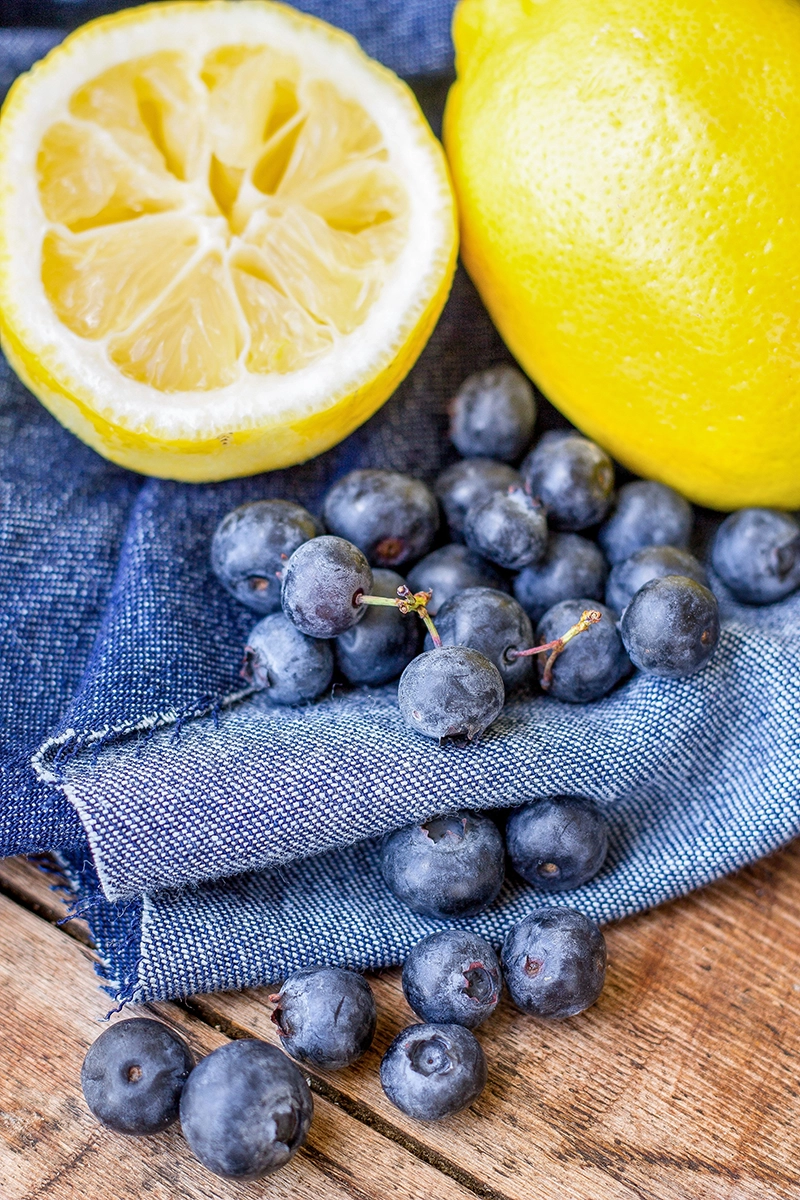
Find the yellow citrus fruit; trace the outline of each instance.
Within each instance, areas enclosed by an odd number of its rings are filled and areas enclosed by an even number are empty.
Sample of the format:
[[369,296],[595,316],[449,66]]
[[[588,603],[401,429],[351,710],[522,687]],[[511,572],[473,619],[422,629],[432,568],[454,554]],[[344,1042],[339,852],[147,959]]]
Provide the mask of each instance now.
[[392,73],[366,57],[347,34],[269,0],[204,0],[142,6],[91,23],[70,37],[13,87],[0,118],[0,331],[3,347],[22,379],[66,426],[111,460],[146,473],[192,481],[253,473],[306,460],[340,440],[374,412],[409,370],[430,334],[448,293],[457,249],[454,203],[444,156],[410,91]]
[[800,506],[800,4],[795,0],[461,0],[454,21],[458,77],[447,102],[445,141],[460,207],[462,251],[467,266],[511,351],[563,413],[635,471],[670,484],[696,501],[724,509],[748,505]]

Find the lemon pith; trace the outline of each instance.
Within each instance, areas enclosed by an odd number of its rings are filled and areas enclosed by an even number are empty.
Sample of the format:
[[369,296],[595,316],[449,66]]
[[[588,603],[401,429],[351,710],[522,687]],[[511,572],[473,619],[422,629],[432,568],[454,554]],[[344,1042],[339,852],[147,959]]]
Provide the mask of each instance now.
[[800,507],[800,6],[787,0],[691,0],[542,0],[462,0],[455,17],[458,77],[448,100],[444,136],[460,206],[463,259],[508,346],[533,378],[570,419],[635,471],[670,484],[697,502],[725,509],[751,505]]
[[456,250],[454,207],[444,158],[410,92],[388,71],[366,58],[349,36],[268,0],[179,0],[138,8],[93,22],[68,39],[12,89],[0,120],[0,330],[4,349],[23,380],[64,424],[110,459],[147,473],[198,480],[250,473],[303,461],[338,441],[374,412],[407,373],[426,341],[450,289]]

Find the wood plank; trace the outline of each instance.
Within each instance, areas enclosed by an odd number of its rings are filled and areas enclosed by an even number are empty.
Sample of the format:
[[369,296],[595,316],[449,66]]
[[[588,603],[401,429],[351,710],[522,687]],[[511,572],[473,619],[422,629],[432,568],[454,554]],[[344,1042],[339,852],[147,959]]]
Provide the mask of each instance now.
[[[315,1096],[315,1115],[308,1144],[284,1171],[252,1185],[222,1180],[205,1171],[190,1155],[177,1126],[152,1138],[126,1138],[103,1129],[85,1108],[78,1077],[83,1054],[102,1029],[97,1023],[108,1007],[108,999],[99,993],[84,946],[5,897],[0,897],[0,1194],[4,1200],[190,1200],[388,1200],[473,1200],[475,1194],[319,1096]],[[225,1036],[174,1005],[159,1005],[137,1010],[154,1013],[180,1030],[200,1055],[225,1042]]]
[[[795,1068],[800,1048],[800,990],[795,965],[800,957],[800,842],[785,851],[691,897],[607,929],[611,964],[607,988],[594,1010],[559,1025],[547,1025],[519,1015],[508,1003],[478,1032],[490,1062],[490,1082],[484,1097],[470,1112],[434,1127],[410,1121],[390,1106],[380,1090],[376,1071],[380,1054],[397,1031],[413,1019],[402,996],[397,970],[372,978],[381,1013],[376,1045],[362,1063],[346,1072],[316,1074],[316,1085],[331,1101],[441,1161],[448,1160],[496,1193],[520,1200],[796,1200],[800,1195],[800,1115]],[[190,1002],[197,1014],[235,1036],[251,1034],[276,1042],[267,989],[196,997]],[[42,906],[41,880],[29,883]]]
[[19,899],[23,905],[53,923],[64,921],[62,928],[87,946],[93,945],[87,922],[80,919],[67,920],[69,895],[65,880],[46,855],[32,861],[24,857],[0,858],[0,890],[12,899]]
[[[490,1081],[484,1096],[469,1112],[435,1126],[421,1126],[392,1109],[381,1092],[377,1072],[379,1057],[394,1034],[411,1020],[395,971],[373,980],[382,1017],[374,1050],[349,1073],[323,1076],[333,1098],[365,1105],[442,1156],[457,1150],[460,1165],[513,1200],[704,1200],[797,1200],[800,1195],[800,1108],[796,1069],[800,1056],[800,843],[732,878],[681,901],[608,928],[610,967],[607,987],[595,1009],[555,1026],[519,1015],[507,1001],[478,1034],[489,1059]],[[195,1010],[238,1034],[249,1031],[276,1042],[266,990],[193,998]]]

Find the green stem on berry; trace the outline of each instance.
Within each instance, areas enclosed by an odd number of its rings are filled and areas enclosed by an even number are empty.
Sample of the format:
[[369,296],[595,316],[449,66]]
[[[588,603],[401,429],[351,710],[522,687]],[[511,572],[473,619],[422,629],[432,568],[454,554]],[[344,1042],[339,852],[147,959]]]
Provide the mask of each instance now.
[[427,628],[435,647],[440,648],[442,643],[433,621],[427,609],[427,605],[432,595],[432,591],[422,591],[414,594],[405,584],[397,588],[397,599],[361,594],[357,597],[356,603],[377,606],[397,607],[402,614],[415,613],[422,619]]
[[436,648],[441,648],[442,644],[441,638],[432,619],[425,608],[421,610],[417,610],[430,634],[432,642]]
[[383,606],[392,607],[399,607],[397,600],[391,598],[385,597],[367,595],[360,593],[356,600],[357,605]]
[[585,610],[578,621],[566,631],[564,635],[550,642],[523,651],[509,650],[506,656],[512,661],[523,657],[548,653],[541,681],[542,688],[548,690],[552,682],[552,668],[557,658],[571,640],[601,620],[602,614],[596,610]]

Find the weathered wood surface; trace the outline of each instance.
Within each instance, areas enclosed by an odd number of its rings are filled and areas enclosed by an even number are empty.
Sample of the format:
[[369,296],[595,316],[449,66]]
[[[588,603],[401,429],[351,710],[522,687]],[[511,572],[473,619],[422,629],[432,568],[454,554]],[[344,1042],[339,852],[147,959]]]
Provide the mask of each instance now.
[[[204,1170],[189,1154],[178,1126],[149,1139],[126,1138],[103,1129],[87,1111],[80,1091],[79,1074],[84,1052],[104,1027],[97,1024],[109,1007],[107,997],[100,996],[84,946],[0,895],[0,1197],[4,1200],[211,1200],[470,1200],[475,1195],[390,1139],[316,1095],[314,1120],[307,1145],[287,1168],[269,1179],[248,1185],[219,1179]],[[157,1005],[145,1011],[167,1021],[185,1035],[198,1057],[226,1041],[225,1035],[174,1005]]]
[[[338,1161],[351,1172],[348,1192],[333,1169],[307,1181],[318,1200],[337,1200],[340,1195],[448,1198],[478,1194],[517,1200],[800,1200],[800,843],[780,854],[691,897],[607,929],[610,963],[607,989],[594,1009],[559,1025],[546,1025],[517,1014],[507,1002],[479,1034],[490,1064],[490,1087],[470,1112],[430,1127],[406,1119],[382,1096],[377,1075],[378,1058],[394,1033],[412,1020],[394,971],[373,979],[381,1016],[375,1047],[355,1069],[313,1075],[319,1113],[310,1153],[290,1170],[317,1171],[319,1147],[334,1160],[327,1139],[350,1150]],[[65,1145],[92,1145],[91,1155],[108,1163],[107,1175],[84,1174],[71,1190],[11,1191],[7,1200],[39,1195],[104,1200],[152,1194],[140,1180],[159,1180],[156,1159],[180,1181],[179,1197],[238,1195],[192,1167],[176,1133],[165,1134],[163,1159],[146,1144],[124,1141],[125,1168],[117,1149],[82,1109],[75,1065],[71,1072],[38,1073],[35,1054],[41,1026],[48,1048],[70,1038],[76,1065],[94,1030],[91,1017],[103,1010],[82,948],[35,918],[6,904],[2,957],[18,956],[10,970],[20,999],[0,1011],[15,1044],[16,1118],[24,1122],[24,1106],[62,1106],[61,1131],[30,1150],[16,1149],[18,1169],[54,1173]],[[254,1035],[277,1041],[265,990],[193,998],[195,1039]],[[51,920],[61,911],[58,899],[28,866],[0,864],[0,887]],[[67,947],[31,960],[22,979],[23,930],[32,925],[47,945]],[[259,1195],[305,1197],[297,1178],[282,1192],[286,1177],[276,1176]],[[407,1173],[381,1165],[377,1148],[399,1155]],[[9,1177],[0,1137],[0,1197]],[[0,1040],[0,1072],[7,1052],[5,1037]],[[359,1142],[344,1133],[345,1126],[358,1130]],[[190,1021],[172,1005],[163,1011]]]

